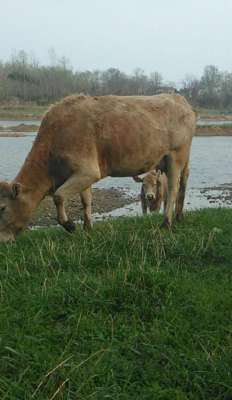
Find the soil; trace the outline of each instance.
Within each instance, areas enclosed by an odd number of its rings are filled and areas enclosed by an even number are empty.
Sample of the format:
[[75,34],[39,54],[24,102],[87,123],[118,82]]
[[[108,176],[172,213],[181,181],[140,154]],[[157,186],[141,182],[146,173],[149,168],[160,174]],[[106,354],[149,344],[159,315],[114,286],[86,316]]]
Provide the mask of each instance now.
[[196,129],[195,137],[196,136],[232,136],[232,128],[230,125],[229,127],[223,126],[210,126],[204,127],[198,126]]
[[[98,213],[109,212],[113,210],[124,206],[130,204],[135,201],[139,200],[139,196],[128,196],[124,191],[116,189],[111,188],[111,189],[93,189],[93,194],[92,213]],[[43,226],[56,225],[57,223],[55,206],[51,197],[46,197],[41,203],[34,215],[31,222],[30,226]],[[75,220],[82,220],[83,214],[81,201],[78,195],[67,200],[66,207],[66,211],[70,219]]]

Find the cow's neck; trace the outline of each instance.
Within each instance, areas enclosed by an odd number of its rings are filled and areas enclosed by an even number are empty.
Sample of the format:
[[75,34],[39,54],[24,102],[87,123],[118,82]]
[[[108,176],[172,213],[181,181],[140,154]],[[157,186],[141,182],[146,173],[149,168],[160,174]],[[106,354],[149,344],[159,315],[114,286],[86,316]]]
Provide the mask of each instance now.
[[24,196],[24,201],[28,204],[28,208],[29,206],[31,212],[37,207],[40,202],[49,191],[52,187],[52,182],[48,174],[47,163],[44,157],[38,161],[32,158],[33,157],[28,157],[25,161],[23,166],[14,180],[22,185],[22,189]]

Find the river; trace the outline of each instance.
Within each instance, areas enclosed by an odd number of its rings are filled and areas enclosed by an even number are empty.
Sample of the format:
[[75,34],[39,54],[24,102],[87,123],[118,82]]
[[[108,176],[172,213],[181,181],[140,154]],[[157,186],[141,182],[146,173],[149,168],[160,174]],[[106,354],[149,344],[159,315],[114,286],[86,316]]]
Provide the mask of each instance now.
[[[217,187],[223,184],[229,185],[232,180],[231,156],[232,152],[232,137],[194,137],[192,147],[190,165],[190,175],[189,179],[186,203],[186,208],[191,209],[207,207],[224,206],[231,206],[231,202],[227,197],[227,201],[221,198],[221,193],[226,191],[225,187]],[[10,137],[9,138],[3,137],[0,138],[0,180],[10,180],[15,177],[32,145],[35,135],[28,135],[30,136],[16,138]],[[106,178],[97,183],[94,187],[107,188],[113,187],[124,191],[129,195],[136,193],[140,190],[140,185],[136,183],[130,178]],[[138,205],[134,205],[121,210],[122,214],[138,213]]]

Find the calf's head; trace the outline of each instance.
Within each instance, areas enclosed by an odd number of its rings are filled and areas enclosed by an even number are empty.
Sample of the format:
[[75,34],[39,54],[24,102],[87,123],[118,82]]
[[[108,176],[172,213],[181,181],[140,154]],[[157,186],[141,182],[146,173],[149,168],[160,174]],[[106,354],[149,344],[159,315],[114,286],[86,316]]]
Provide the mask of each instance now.
[[23,194],[21,185],[18,183],[14,183],[10,184],[6,182],[0,182],[0,242],[14,240],[16,235],[24,228],[28,220],[27,209]]
[[160,180],[161,172],[159,169],[156,173],[156,171],[152,171],[148,173],[142,178],[138,177],[139,176],[134,177],[134,180],[137,182],[141,182],[142,184],[143,191],[145,196],[148,201],[154,201],[156,198],[158,189],[160,184]]

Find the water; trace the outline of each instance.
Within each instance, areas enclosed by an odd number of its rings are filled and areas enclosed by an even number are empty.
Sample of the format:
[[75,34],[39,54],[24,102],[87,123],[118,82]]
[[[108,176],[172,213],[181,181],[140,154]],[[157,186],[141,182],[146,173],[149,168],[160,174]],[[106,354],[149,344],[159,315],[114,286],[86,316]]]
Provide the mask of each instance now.
[[31,148],[33,142],[35,137],[36,136],[14,137],[0,137],[0,180],[9,180],[13,179],[19,170],[22,165],[25,158]]
[[197,126],[203,126],[201,125],[208,126],[215,126],[228,125],[232,125],[232,120],[220,120],[204,119],[199,119],[197,122]]
[[41,122],[40,120],[0,120],[0,126],[3,127],[17,126],[22,124],[27,125],[35,125],[39,126]]
[[[218,186],[218,185],[232,182],[231,153],[232,155],[232,137],[194,137],[192,147],[190,165],[190,175],[186,203],[188,209],[194,208],[211,207],[216,205],[207,200],[206,196],[201,193],[202,188]],[[16,138],[0,138],[0,180],[10,180],[15,177],[31,147],[35,136],[27,136]],[[124,190],[128,195],[140,192],[140,184],[135,182],[130,178],[104,178],[93,187],[104,188],[109,188],[114,187]],[[121,210],[122,214],[126,212],[130,214],[130,208],[133,213],[133,206],[128,206]],[[222,205],[219,200],[218,205]],[[140,206],[136,205],[136,209]]]
[[[227,183],[232,182],[232,163],[231,159],[232,149],[232,137],[194,137],[193,139],[190,162],[190,175],[188,184],[189,188],[196,189],[219,185],[223,183]],[[123,189],[138,190],[139,185],[130,178],[107,178],[98,183],[98,185],[103,185],[107,188],[114,186],[119,187]]]

